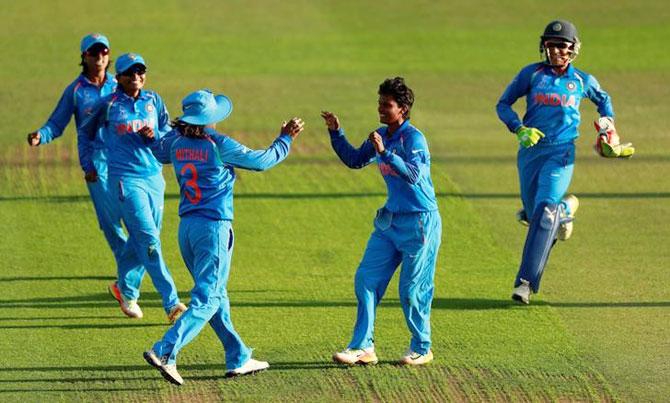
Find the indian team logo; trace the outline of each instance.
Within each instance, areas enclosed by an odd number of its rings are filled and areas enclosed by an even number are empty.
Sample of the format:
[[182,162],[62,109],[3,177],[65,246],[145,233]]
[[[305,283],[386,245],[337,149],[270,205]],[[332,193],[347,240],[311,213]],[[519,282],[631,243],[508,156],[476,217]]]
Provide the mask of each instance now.
[[552,29],[556,32],[560,32],[562,29],[562,25],[559,23],[555,23],[552,27]]
[[147,104],[146,107],[146,111],[149,112],[153,112],[155,108],[154,107],[152,104]]
[[100,38],[100,34],[98,33],[94,33],[91,35],[93,39],[97,39]]
[[572,92],[575,91],[576,87],[576,84],[573,82],[571,81],[567,83],[567,89]]
[[128,54],[128,58],[129,58],[134,61],[137,57],[137,55],[133,53],[129,53],[131,54]]
[[126,110],[123,108],[124,107],[119,105],[117,112],[119,121],[120,120],[124,120],[127,119],[128,116]]

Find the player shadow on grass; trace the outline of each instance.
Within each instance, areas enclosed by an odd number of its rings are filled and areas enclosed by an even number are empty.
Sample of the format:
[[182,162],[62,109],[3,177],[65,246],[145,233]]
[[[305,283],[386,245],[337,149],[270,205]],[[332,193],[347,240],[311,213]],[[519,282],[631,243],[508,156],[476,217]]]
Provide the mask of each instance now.
[[61,280],[66,281],[73,280],[77,281],[84,280],[100,280],[107,281],[116,279],[114,276],[16,276],[14,277],[0,277],[0,283],[18,281],[59,281]]
[[[117,304],[108,293],[96,293],[86,295],[13,299],[0,299],[0,305],[4,308],[53,308],[57,309],[70,308],[96,308],[105,307],[116,308]],[[277,292],[286,290],[234,290],[229,293],[231,299],[230,304],[232,308],[302,308],[347,308],[356,307],[358,302],[354,299],[340,300],[300,300],[284,299],[262,300],[257,299],[250,301],[236,296],[250,293],[257,294]],[[433,299],[432,309],[447,310],[484,310],[509,309],[518,306],[515,302],[510,299],[437,297]],[[607,307],[616,308],[655,307],[670,307],[670,301],[574,301],[557,301],[535,300],[531,306],[548,306],[562,308],[598,308]],[[143,307],[154,308],[162,308],[160,297],[156,291],[143,293],[140,300]],[[401,306],[398,298],[387,297],[380,305],[381,310],[388,307],[396,308]],[[180,299],[187,301],[191,298],[189,292],[179,292]]]

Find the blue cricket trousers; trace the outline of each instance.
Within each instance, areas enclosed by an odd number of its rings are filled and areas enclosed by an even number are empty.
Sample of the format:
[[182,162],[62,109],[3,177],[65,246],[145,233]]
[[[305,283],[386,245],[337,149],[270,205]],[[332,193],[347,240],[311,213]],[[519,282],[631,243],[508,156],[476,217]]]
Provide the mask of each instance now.
[[357,318],[349,348],[363,349],[374,345],[374,325],[376,310],[397,267],[401,265],[399,284],[399,295],[406,322],[412,336],[410,346],[413,351],[422,354],[427,353],[431,345],[430,313],[434,290],[434,278],[437,255],[441,241],[441,219],[438,211],[411,213],[392,213],[383,208],[378,211],[374,223],[375,228],[368,242],[364,255],[355,275],[355,291],[358,301]]
[[[573,142],[554,145],[545,145],[539,144],[529,148],[520,147],[517,157],[517,163],[522,203],[528,219],[534,215],[536,206],[543,202],[550,204],[556,204],[560,203],[570,184],[574,168],[575,154],[575,146]],[[567,205],[563,203],[566,213],[570,213]]]
[[99,225],[112,251],[118,267],[127,239],[121,223],[121,213],[119,204],[112,196],[109,186],[107,167],[107,159],[105,149],[96,149],[93,153],[92,160],[98,175],[98,180],[95,182],[86,182],[93,203]]
[[119,201],[124,222],[129,234],[128,240],[122,254],[118,272],[118,286],[124,297],[130,300],[135,300],[139,298],[141,282],[146,271],[148,271],[154,285],[161,297],[165,311],[169,312],[179,301],[175,284],[163,258],[160,237],[160,229],[163,213],[165,182],[161,173],[146,178],[110,176],[109,184],[115,199]]
[[154,351],[160,356],[168,355],[168,363],[173,365],[180,350],[197,336],[208,322],[220,340],[225,351],[226,369],[231,370],[240,367],[249,360],[253,351],[246,346],[233,327],[227,290],[234,240],[231,220],[213,220],[205,218],[184,216],[181,220],[179,227],[179,243],[183,259],[193,278],[195,285],[191,292],[191,299],[188,309],[153,347]]

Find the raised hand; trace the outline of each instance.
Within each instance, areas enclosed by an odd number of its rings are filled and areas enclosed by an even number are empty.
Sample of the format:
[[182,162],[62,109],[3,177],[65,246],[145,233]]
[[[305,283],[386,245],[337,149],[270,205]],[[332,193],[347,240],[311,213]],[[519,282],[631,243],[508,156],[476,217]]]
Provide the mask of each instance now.
[[339,120],[337,116],[330,112],[326,111],[322,111],[321,114],[322,118],[324,118],[326,124],[329,130],[339,130],[340,126]]
[[376,131],[374,131],[369,134],[369,139],[378,154],[384,153],[385,149],[381,135]]
[[281,127],[281,134],[287,134],[293,138],[296,138],[300,132],[304,129],[304,122],[301,118],[295,117],[288,122],[284,121]]

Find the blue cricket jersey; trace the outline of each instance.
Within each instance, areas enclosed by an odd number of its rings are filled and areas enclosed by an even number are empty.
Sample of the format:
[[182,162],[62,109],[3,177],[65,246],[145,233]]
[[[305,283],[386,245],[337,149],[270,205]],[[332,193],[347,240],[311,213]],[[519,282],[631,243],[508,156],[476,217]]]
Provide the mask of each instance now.
[[87,115],[91,113],[96,102],[101,98],[115,91],[117,82],[113,75],[106,73],[106,79],[101,87],[91,83],[85,75],[81,74],[70,84],[66,87],[56,107],[45,124],[38,130],[40,137],[40,144],[46,144],[61,136],[74,113],[78,139],[78,150],[80,164],[85,173],[94,169],[91,157],[93,149],[104,149],[104,144],[102,127],[97,130],[92,141],[87,137],[82,140],[83,134],[81,127]]
[[[146,177],[155,175],[161,172],[162,165],[154,156],[150,148],[151,143],[158,141],[164,135],[171,130],[169,123],[169,115],[163,100],[156,92],[141,90],[137,99],[127,96],[120,87],[113,93],[100,99],[91,114],[84,122],[82,130],[89,140],[93,139],[94,134],[98,128],[102,128],[104,141],[108,151],[109,175],[136,177]],[[156,134],[153,141],[144,138],[136,132],[145,126],[151,126]]]
[[356,149],[348,142],[342,129],[334,131],[329,130],[332,147],[344,164],[351,168],[358,169],[367,165],[376,160],[381,173],[387,186],[388,197],[384,207],[394,213],[404,213],[434,211],[438,209],[435,193],[430,173],[430,155],[425,136],[407,120],[388,138],[388,126],[381,127],[376,130],[382,136],[385,152],[378,156],[373,145],[368,138],[363,143],[360,148]]
[[[501,97],[496,107],[498,116],[506,125],[510,131],[515,132],[523,125],[529,127],[534,127],[542,131],[546,135],[538,144],[560,144],[570,142],[579,136],[578,128],[580,121],[580,115],[579,108],[581,100],[585,97],[591,100],[597,107],[600,116],[607,116],[614,117],[610,96],[601,88],[597,80],[592,76],[570,65],[562,76],[556,75],[551,66],[542,62],[532,64],[523,68],[509,85]],[[512,108],[517,99],[525,95],[527,107],[522,122]]]
[[181,195],[179,210],[179,216],[197,216],[215,220],[233,220],[233,188],[235,180],[235,167],[255,171],[262,171],[270,168],[287,158],[293,138],[286,134],[280,134],[267,150],[251,150],[233,139],[212,129],[207,129],[207,136],[200,139],[185,137],[176,128],[151,148],[160,162],[173,164]]

